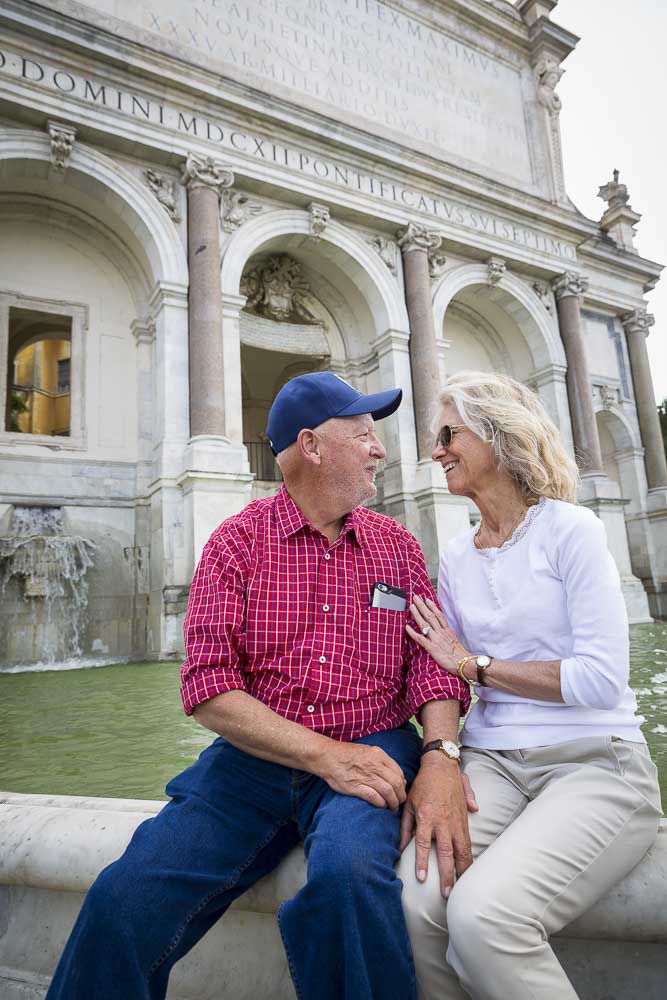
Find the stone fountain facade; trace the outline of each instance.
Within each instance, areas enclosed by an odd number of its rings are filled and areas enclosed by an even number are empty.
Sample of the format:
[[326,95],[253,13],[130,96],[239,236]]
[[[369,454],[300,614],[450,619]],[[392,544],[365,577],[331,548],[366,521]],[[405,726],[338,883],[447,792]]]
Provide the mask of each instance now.
[[[288,377],[328,366],[366,392],[402,385],[405,404],[379,427],[389,456],[379,482],[378,505],[417,534],[435,576],[439,548],[476,516],[464,500],[451,496],[429,457],[436,388],[447,373],[466,368],[506,371],[535,388],[582,467],[581,499],[604,521],[633,621],[667,614],[667,475],[645,346],[652,322],[645,297],[662,269],[639,253],[627,179],[612,174],[599,191],[606,207],[600,219],[583,218],[564,190],[560,119],[575,112],[558,96],[559,81],[578,38],[557,22],[556,0],[464,0],[318,5],[302,0],[267,6],[256,0],[229,5],[131,0],[4,0],[0,22],[0,536],[16,539],[16,509],[47,507],[62,510],[62,536],[94,545],[69,552],[89,592],[78,642],[83,656],[178,658],[189,584],[202,546],[217,522],[279,485],[264,435],[269,402]],[[0,635],[45,605],[39,575],[16,571],[23,554],[4,541],[10,573],[0,611]],[[35,623],[32,640],[6,639],[1,658],[42,657]],[[40,385],[26,385],[19,360],[31,350]],[[62,541],[30,544],[44,561]],[[40,375],[36,347],[57,340],[63,350],[44,351]],[[346,7],[345,35],[332,10]],[[46,356],[60,367],[45,378]]]

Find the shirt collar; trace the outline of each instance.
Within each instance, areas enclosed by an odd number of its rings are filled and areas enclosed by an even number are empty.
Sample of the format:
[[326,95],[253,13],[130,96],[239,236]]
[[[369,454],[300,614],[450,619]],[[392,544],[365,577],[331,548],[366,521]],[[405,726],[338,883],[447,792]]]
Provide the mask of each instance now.
[[[276,497],[275,510],[276,520],[280,531],[284,537],[290,537],[306,527],[311,527],[310,523],[288,492],[284,483]],[[365,541],[363,523],[363,507],[357,507],[346,516],[339,538],[350,532],[358,543],[363,545]]]

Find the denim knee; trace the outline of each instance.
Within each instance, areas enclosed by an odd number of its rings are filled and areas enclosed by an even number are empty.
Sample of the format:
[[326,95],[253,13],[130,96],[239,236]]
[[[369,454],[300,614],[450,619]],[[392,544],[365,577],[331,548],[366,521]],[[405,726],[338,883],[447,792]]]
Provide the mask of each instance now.
[[136,922],[141,923],[144,919],[142,903],[143,893],[139,874],[121,858],[103,870],[92,885],[85,899],[85,904],[88,920],[93,922],[96,928],[110,930],[114,928],[122,930],[124,936],[131,932],[132,924]]

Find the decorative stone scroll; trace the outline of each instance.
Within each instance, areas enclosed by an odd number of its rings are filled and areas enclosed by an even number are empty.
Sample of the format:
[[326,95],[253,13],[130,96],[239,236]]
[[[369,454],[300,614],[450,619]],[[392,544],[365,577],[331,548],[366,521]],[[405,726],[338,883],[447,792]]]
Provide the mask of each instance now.
[[506,262],[501,258],[493,256],[486,260],[487,272],[487,283],[493,286],[497,285],[507,270]]
[[403,254],[418,251],[422,251],[426,252],[438,250],[442,242],[441,236],[434,231],[428,230],[425,226],[410,222],[407,226],[398,230],[397,234],[397,242]]
[[240,286],[240,292],[247,300],[243,311],[280,322],[315,324],[320,323],[307,306],[306,299],[310,289],[309,283],[303,278],[300,265],[287,254],[272,256],[243,275]]
[[234,182],[234,175],[232,171],[210,157],[202,158],[189,153],[183,168],[182,180],[189,190],[203,186],[215,189],[220,197],[223,190],[232,186]]
[[47,129],[50,138],[51,154],[51,160],[53,167],[57,172],[64,173],[69,164],[76,136],[76,128],[59,122],[48,120]]
[[568,296],[575,296],[579,297],[583,296],[588,288],[589,282],[587,278],[577,272],[570,271],[562,273],[552,280],[551,286],[557,302]]
[[221,194],[221,208],[220,212],[222,228],[225,232],[232,232],[238,228],[249,218],[261,212],[263,206],[256,202],[251,201],[247,194],[238,190],[224,189]]
[[175,223],[179,223],[181,219],[178,209],[177,200],[177,191],[175,182],[152,169],[147,169],[145,172],[146,183],[166,212]]
[[392,274],[396,275],[397,270],[396,249],[396,245],[394,241],[380,236],[375,236],[368,243],[376,252]]
[[330,211],[327,206],[313,202],[308,206],[310,234],[314,240],[319,240],[326,228],[330,219]]

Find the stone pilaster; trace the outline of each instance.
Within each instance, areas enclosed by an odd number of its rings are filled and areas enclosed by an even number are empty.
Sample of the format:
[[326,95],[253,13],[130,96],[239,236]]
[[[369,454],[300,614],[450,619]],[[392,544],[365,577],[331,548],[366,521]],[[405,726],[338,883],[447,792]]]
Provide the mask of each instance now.
[[654,317],[641,308],[625,315],[622,320],[626,336],[637,410],[642,441],[645,450],[644,457],[647,481],[649,490],[667,490],[667,464],[665,457],[661,431],[654,394],[646,342],[647,335],[654,322]]
[[138,440],[136,490],[139,497],[146,494],[153,478],[152,462],[153,456],[153,402],[155,398],[153,347],[156,333],[156,325],[154,319],[150,318],[145,320],[135,320],[131,327],[137,348],[137,420]]
[[593,405],[592,389],[582,332],[580,310],[580,297],[587,288],[588,280],[575,272],[565,272],[553,280],[552,287],[556,298],[560,333],[567,360],[566,381],[576,459],[582,472],[602,474],[603,466],[599,436]]
[[220,271],[220,197],[223,190],[232,186],[234,179],[232,172],[210,158],[202,159],[189,154],[182,172],[188,195],[189,326],[190,410],[190,433],[193,438],[212,435],[224,437],[226,431],[223,398],[224,375],[222,333],[222,309]]
[[422,226],[411,223],[397,233],[397,241],[403,256],[406,304],[410,325],[410,355],[417,441],[419,459],[429,458],[433,447],[433,435],[431,423],[435,415],[440,387],[439,380],[439,368],[431,294],[429,267],[429,251],[437,250],[441,242],[440,236]]

